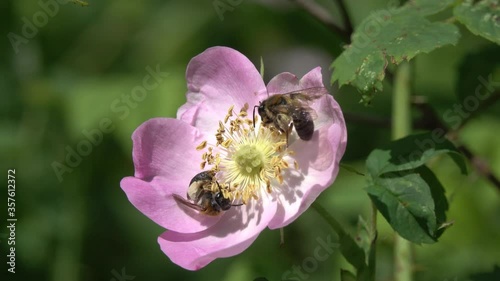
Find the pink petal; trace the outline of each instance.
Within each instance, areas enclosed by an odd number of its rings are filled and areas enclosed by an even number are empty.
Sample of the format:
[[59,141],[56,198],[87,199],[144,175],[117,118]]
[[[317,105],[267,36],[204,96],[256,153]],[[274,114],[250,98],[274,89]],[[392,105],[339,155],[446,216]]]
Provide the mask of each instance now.
[[203,141],[203,135],[197,129],[180,120],[167,118],[155,118],[147,121],[137,128],[132,136],[133,144],[133,157],[135,168],[135,178],[129,177],[123,179],[121,185],[133,205],[151,219],[163,227],[180,232],[198,232],[217,222],[218,218],[209,217],[205,215],[201,215],[196,212],[186,212],[185,208],[180,208],[170,195],[175,194],[185,197],[191,179],[201,171],[200,166],[202,152],[195,149]]
[[121,182],[121,187],[125,192],[130,202],[141,212],[160,226],[173,231],[184,233],[192,233],[202,231],[212,226],[220,220],[220,216],[215,217],[201,214],[197,211],[182,207],[173,199],[172,194],[177,194],[186,198],[187,187],[192,176],[183,180],[168,179],[161,177],[155,177],[149,182],[133,177],[126,177]]
[[324,87],[322,79],[321,67],[316,67],[306,74],[304,75],[300,81],[300,86],[303,88],[320,87]]
[[322,80],[321,67],[317,67],[312,70],[306,74],[299,81],[298,77],[293,74],[286,72],[277,75],[268,83],[267,88],[269,95],[276,94],[280,94],[298,90],[316,87],[324,87]]
[[297,76],[293,74],[288,72],[284,72],[277,75],[270,80],[267,86],[267,88],[269,95],[287,93],[287,92],[291,92],[299,89],[299,80]]
[[[283,227],[290,223],[306,210],[319,195],[324,190],[332,184],[338,173],[340,161],[345,151],[347,142],[347,132],[341,109],[332,96],[328,95],[316,100],[311,106],[319,116],[315,121],[316,130],[311,140],[305,141],[297,139],[289,148],[296,153],[294,158],[299,165],[299,171],[290,171],[285,177],[285,186],[277,190],[279,203],[276,215],[270,223],[269,228],[273,229]],[[285,91],[316,87],[322,87],[320,68],[315,68],[300,80],[292,78],[287,74],[272,80],[270,84],[273,91],[280,92],[280,87],[285,87]]]
[[218,126],[218,122],[224,118],[230,106],[235,105],[234,109],[237,113],[247,102],[251,106],[258,103],[260,96],[265,95],[265,85],[259,73],[251,61],[242,54],[233,49],[225,47],[214,47],[208,49],[191,60],[187,68],[186,77],[188,84],[187,103],[180,108],[177,113],[177,118],[195,126],[204,132],[210,134],[214,134]]
[[[297,142],[293,150],[297,152],[295,157],[299,163],[299,167],[300,173],[293,173],[285,179],[286,183],[282,190],[286,190],[287,192],[278,193],[279,206],[276,215],[269,224],[270,229],[282,228],[292,222],[305,211],[309,208],[309,207],[320,194],[334,182],[339,170],[339,162],[345,149],[346,139],[346,133],[341,133],[342,130],[337,126],[333,126],[329,128],[325,127],[319,130],[310,142],[318,138],[316,147],[312,148],[303,141]],[[327,139],[331,137],[331,141]],[[313,159],[316,155],[317,159]]]
[[158,239],[161,249],[173,262],[182,267],[189,270],[198,270],[205,266],[216,258],[230,257],[238,254],[247,249],[260,233],[267,225],[274,215],[276,210],[276,202],[272,202],[268,196],[264,195],[259,203],[252,201],[247,206],[233,207],[225,213],[219,222],[212,227],[204,231],[198,233],[188,234],[177,233],[173,231],[164,232]]
[[195,128],[184,122],[176,119],[166,118],[155,118],[147,121],[140,125],[134,132],[132,136],[133,144],[133,160],[135,168],[135,177],[148,180],[155,176],[162,176],[171,180],[178,181],[182,180],[188,184],[191,178],[201,171],[199,165],[201,162],[202,151],[197,151],[196,147],[204,140],[204,136]]

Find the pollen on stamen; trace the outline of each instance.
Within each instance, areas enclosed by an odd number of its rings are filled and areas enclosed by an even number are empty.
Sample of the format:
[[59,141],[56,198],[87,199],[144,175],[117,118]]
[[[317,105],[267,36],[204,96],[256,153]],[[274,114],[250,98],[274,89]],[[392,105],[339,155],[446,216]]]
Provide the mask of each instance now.
[[281,141],[277,143],[276,143],[274,147],[275,147],[276,152],[281,152],[282,149],[283,151],[283,148],[286,144],[286,142]]
[[275,176],[279,176],[277,175],[281,174],[281,168],[277,165],[276,167],[275,165],[274,172]]
[[223,141],[221,145],[226,148],[227,148],[231,145],[232,141],[232,139],[225,139],[227,140]]
[[215,193],[219,191],[220,191],[219,185],[213,182],[212,181],[211,187],[211,191]]
[[226,122],[230,119],[229,118],[233,116],[233,112],[234,106],[233,104],[228,110],[228,111],[224,119],[224,123],[228,123]]
[[222,191],[224,198],[226,198],[231,199],[231,195],[232,196],[229,189],[222,189]]
[[282,175],[280,173],[277,177],[277,179],[279,184],[283,184],[284,180]]
[[255,193],[252,193],[252,197],[256,200],[260,199],[259,198]]
[[248,103],[245,103],[243,107],[240,111],[239,115],[240,117],[244,117],[248,116],[248,113],[247,112],[249,107]]
[[[208,150],[203,155],[202,164],[211,166],[211,170],[217,173],[217,182],[222,187],[224,196],[233,200],[237,200],[245,204],[252,200],[259,200],[261,192],[273,193],[273,189],[279,189],[284,182],[282,172],[293,164],[287,162],[286,157],[292,154],[282,136],[278,131],[261,126],[259,122],[254,123],[252,119],[247,118],[249,105],[245,104],[238,114],[234,114],[234,106],[230,107],[223,121],[219,121],[219,127],[215,133],[216,141],[216,146],[208,146]],[[294,167],[299,165],[294,161]]]
[[219,123],[219,127],[218,132],[223,133],[225,132],[225,128],[224,123],[223,124],[220,120]]
[[205,148],[207,144],[207,141],[204,141],[200,143],[196,148],[196,150],[201,150]]

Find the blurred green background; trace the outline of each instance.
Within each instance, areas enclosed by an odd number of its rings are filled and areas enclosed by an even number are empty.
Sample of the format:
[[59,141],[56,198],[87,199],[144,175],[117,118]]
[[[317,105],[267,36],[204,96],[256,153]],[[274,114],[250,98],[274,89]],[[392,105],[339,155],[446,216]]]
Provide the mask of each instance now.
[[[331,74],[328,66],[343,48],[338,37],[290,2],[266,0],[218,1],[238,4],[220,16],[214,7],[215,1],[164,1],[154,0],[132,1],[90,1],[88,7],[53,0],[47,13],[36,0],[7,0],[0,3],[0,28],[3,39],[0,43],[0,137],[1,171],[5,176],[9,168],[16,168],[16,274],[8,274],[6,263],[8,229],[4,227],[7,206],[2,207],[0,224],[1,280],[40,280],[61,281],[120,280],[114,275],[124,273],[133,280],[166,280],[254,280],[259,277],[280,281],[285,271],[301,266],[319,244],[316,239],[334,235],[325,221],[312,209],[285,229],[285,247],[279,248],[279,231],[265,230],[247,251],[235,257],[216,260],[201,271],[189,272],[171,263],[158,246],[156,237],[164,231],[136,210],[127,200],[119,185],[121,178],[133,174],[131,134],[138,125],[150,118],[161,116],[174,117],[178,107],[185,102],[186,83],[184,73],[190,59],[210,46],[223,45],[237,49],[258,65],[261,55],[266,67],[266,81],[280,72],[288,71],[300,76],[319,65],[323,67],[324,80],[327,85]],[[446,188],[451,207],[447,217],[456,222],[436,244],[415,246],[415,280],[469,280],[471,275],[493,271],[494,265],[500,265],[500,192],[473,170],[463,177],[447,157],[442,157],[429,164]],[[457,47],[447,46],[416,58],[413,65],[415,93],[426,96],[441,114],[455,104],[460,65],[464,58],[494,45],[461,29],[462,37]],[[359,103],[360,94],[348,87],[332,91],[346,113],[350,140],[343,162],[363,170],[364,160],[372,149],[390,141],[390,128],[360,122],[353,114],[365,116],[369,119],[390,118],[391,86],[386,84],[385,92],[377,94],[370,108]],[[358,216],[368,217],[370,204],[364,189],[364,178],[341,169],[337,180],[319,199],[320,203],[354,233]],[[500,107],[496,105],[481,113],[462,130],[459,139],[481,157],[500,175]],[[379,217],[377,280],[391,280],[393,232],[383,218]],[[80,161],[58,176],[54,170],[55,162],[64,164],[69,150],[74,150],[86,140],[85,132],[100,130],[103,122],[111,123],[110,128]],[[337,250],[314,271],[296,280],[339,280],[339,268],[350,268]],[[146,69],[158,67],[169,74],[138,103],[124,100],[148,73]],[[359,1],[346,1],[354,22],[358,23],[373,10],[387,7],[387,1]],[[340,15],[332,0],[319,1],[336,19]],[[7,188],[4,182],[0,202],[6,205]],[[26,26],[26,21],[38,23],[35,31]]]

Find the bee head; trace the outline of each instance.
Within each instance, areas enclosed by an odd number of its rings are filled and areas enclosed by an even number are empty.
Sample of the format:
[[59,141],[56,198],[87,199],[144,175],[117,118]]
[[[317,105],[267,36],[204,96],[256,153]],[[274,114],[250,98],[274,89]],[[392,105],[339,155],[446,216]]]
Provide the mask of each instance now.
[[255,110],[257,107],[258,114],[263,118],[265,115],[265,107],[261,100],[259,103],[259,105],[255,105],[253,111],[253,125],[255,128]]
[[211,203],[212,203],[212,207],[216,210],[221,210],[225,211],[231,208],[231,204],[230,200],[224,197],[222,193],[223,192],[217,192],[214,196],[214,197]]
[[260,101],[258,108],[258,112],[260,116],[264,116],[265,114],[265,107],[263,103],[261,102]]

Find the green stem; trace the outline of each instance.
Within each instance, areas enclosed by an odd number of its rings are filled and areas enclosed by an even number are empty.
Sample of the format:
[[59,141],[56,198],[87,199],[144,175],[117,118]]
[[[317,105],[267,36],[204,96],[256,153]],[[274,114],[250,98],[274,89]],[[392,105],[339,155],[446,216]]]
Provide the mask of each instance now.
[[377,209],[375,205],[372,200],[371,205],[371,209],[370,232],[370,236],[371,242],[369,255],[368,260],[368,270],[369,274],[368,276],[368,280],[373,281],[375,280],[376,266],[376,252],[377,230],[377,213],[378,215]]
[[374,242],[372,242],[372,246],[370,254],[368,258],[371,265],[373,262],[373,267],[370,265],[366,266],[366,262],[364,250],[360,248],[354,239],[349,233],[345,231],[341,224],[325,209],[318,203],[314,202],[312,206],[325,221],[331,226],[338,236],[341,252],[348,262],[356,268],[357,272],[357,276],[356,280],[370,281],[374,281],[375,271],[374,266],[375,262],[374,261],[375,253]]
[[347,33],[352,34],[354,29],[348,12],[346,6],[344,2],[344,0],[336,0],[336,2],[338,6],[343,19],[344,27]]
[[392,138],[393,140],[401,138],[407,136],[411,131],[411,118],[410,83],[410,64],[404,61],[398,68],[395,79],[393,98],[392,119]]
[[312,205],[313,209],[324,219],[326,220],[328,224],[332,227],[339,237],[339,239],[341,239],[346,236],[348,236],[347,232],[345,232],[343,228],[340,224],[333,216],[329,214],[329,212],[325,209],[318,203],[315,200]]
[[356,174],[360,176],[364,176],[366,175],[356,169],[355,167],[351,166],[346,164],[340,163],[340,168],[342,168],[352,173]]
[[377,213],[378,215],[377,209],[374,203],[372,201],[371,208],[372,206],[371,223],[371,229],[372,240],[375,239],[376,239],[377,233]]
[[[410,80],[411,72],[410,63],[404,62],[398,67],[395,78],[392,109],[392,138],[393,140],[401,138],[411,133],[411,106],[410,99],[411,89]],[[410,242],[402,238],[396,232],[395,236],[394,247],[394,281],[412,281],[412,246]]]

